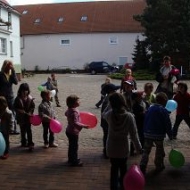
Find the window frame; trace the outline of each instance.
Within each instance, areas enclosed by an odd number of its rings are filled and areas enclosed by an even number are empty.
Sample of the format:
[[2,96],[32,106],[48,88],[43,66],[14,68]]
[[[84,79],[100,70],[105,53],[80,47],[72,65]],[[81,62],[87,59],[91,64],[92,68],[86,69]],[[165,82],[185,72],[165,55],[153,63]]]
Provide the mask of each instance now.
[[1,38],[0,36],[0,54],[5,55],[7,54],[7,39],[5,38]]
[[112,45],[117,45],[118,43],[118,36],[110,36],[109,39],[109,44]]
[[[61,39],[60,41],[60,45],[65,46],[67,46],[71,44],[71,40],[68,38],[64,38],[66,39]],[[64,40],[65,42],[68,41],[70,43],[63,43]]]

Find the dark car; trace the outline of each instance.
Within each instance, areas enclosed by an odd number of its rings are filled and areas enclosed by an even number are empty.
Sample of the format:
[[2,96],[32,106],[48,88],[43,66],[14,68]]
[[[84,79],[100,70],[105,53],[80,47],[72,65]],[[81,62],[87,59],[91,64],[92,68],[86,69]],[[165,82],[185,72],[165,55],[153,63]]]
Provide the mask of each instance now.
[[88,70],[91,74],[104,73],[116,72],[118,69],[116,66],[112,66],[108,64],[109,63],[102,61],[98,61],[100,62],[91,62],[88,67]]

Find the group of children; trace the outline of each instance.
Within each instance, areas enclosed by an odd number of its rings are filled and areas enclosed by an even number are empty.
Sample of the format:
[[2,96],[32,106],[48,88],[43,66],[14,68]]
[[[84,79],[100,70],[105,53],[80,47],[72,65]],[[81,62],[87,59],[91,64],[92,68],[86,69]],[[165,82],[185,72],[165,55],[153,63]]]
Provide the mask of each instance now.
[[[173,99],[177,102],[178,106],[176,112],[176,118],[173,128],[170,119],[170,112],[165,107],[169,97],[163,91],[156,94],[153,93],[154,88],[153,84],[149,82],[144,85],[144,90],[138,92],[135,79],[131,76],[132,74],[131,69],[126,69],[127,76],[122,81],[120,91],[120,93],[116,92],[119,87],[111,83],[108,84],[100,90],[106,94],[102,104],[101,115],[101,126],[103,130],[103,153],[105,158],[109,158],[111,163],[110,184],[110,190],[118,190],[118,183],[122,190],[123,187],[123,177],[126,170],[126,166],[128,155],[134,155],[136,149],[136,154],[141,153],[142,155],[140,163],[140,169],[145,175],[149,157],[149,155],[153,146],[156,146],[155,158],[154,162],[156,167],[156,172],[160,172],[165,168],[164,163],[165,152],[164,151],[164,139],[167,133],[169,139],[172,140],[177,138],[178,128],[183,119],[190,128],[190,118],[189,113],[190,99],[190,95],[188,92],[187,84],[183,82],[178,82],[178,87],[176,92],[173,96]],[[128,134],[130,137],[130,147],[128,143]]]
[[[102,85],[101,94],[101,102],[96,105],[98,108],[102,102],[101,115],[101,126],[103,130],[103,153],[105,157],[110,159],[111,167],[110,190],[118,190],[118,183],[123,186],[122,181],[127,169],[127,160],[129,154],[134,155],[135,151],[142,154],[140,165],[141,171],[145,174],[152,145],[156,146],[155,163],[156,171],[161,171],[165,168],[164,163],[164,146],[163,144],[166,133],[171,140],[177,138],[178,128],[183,119],[190,128],[189,106],[190,104],[190,95],[188,92],[187,84],[183,82],[178,82],[178,89],[173,98],[178,104],[175,123],[172,129],[170,114],[165,108],[168,98],[166,94],[162,92],[155,94],[153,92],[154,88],[153,84],[149,82],[144,85],[144,91],[138,91],[135,80],[132,76],[131,70],[127,69],[127,75],[122,81],[121,86],[117,86],[111,83],[111,79],[106,77],[105,85]],[[34,144],[32,137],[30,118],[34,112],[35,106],[34,100],[30,95],[30,89],[28,83],[22,83],[19,88],[14,103],[14,108],[16,112],[16,119],[21,131],[21,147],[29,147],[29,150],[33,150]],[[68,108],[65,113],[68,123],[66,130],[66,134],[69,143],[68,152],[68,164],[72,166],[82,166],[83,164],[78,157],[78,143],[80,131],[84,128],[90,127],[80,122],[80,113],[78,109],[80,105],[79,97],[75,95],[71,95],[67,97],[66,102]],[[52,87],[48,88],[50,80],[46,85],[47,89],[41,92],[41,96],[42,100],[38,107],[38,113],[42,120],[43,132],[44,148],[59,146],[54,141],[54,134],[50,129],[50,120],[56,116],[51,101],[51,93]],[[9,131],[12,127],[13,123],[13,114],[8,108],[6,100],[3,96],[0,96],[0,119],[1,121],[0,130],[6,142],[6,148],[4,154],[1,158],[6,159],[9,155]],[[127,136],[130,135],[130,142]],[[115,92],[120,89],[120,93]]]
[[[21,137],[21,147],[28,147],[31,152],[34,148],[34,144],[32,136],[30,117],[33,115],[35,107],[34,99],[30,94],[30,88],[28,83],[22,83],[19,87],[14,103],[14,109],[16,113],[16,117],[17,123],[20,127]],[[78,157],[78,139],[79,133],[82,128],[87,128],[90,126],[80,123],[80,119],[79,112],[77,108],[80,104],[79,97],[75,95],[71,95],[67,97],[66,101],[68,109],[65,113],[66,118],[67,116],[68,123],[66,131],[66,135],[68,138],[69,143],[68,154],[68,164],[71,166],[82,166],[83,164]],[[50,129],[50,122],[52,118],[55,119],[55,112],[51,100],[51,91],[46,89],[46,90],[41,91],[41,96],[42,100],[38,107],[38,113],[42,120],[43,132],[44,148],[54,147],[58,147],[54,140],[54,133]],[[3,156],[2,154],[1,159],[7,159],[9,156],[9,132],[13,125],[14,120],[12,111],[8,109],[8,105],[6,99],[2,96],[0,96],[0,131],[2,134],[6,143],[6,148]]]

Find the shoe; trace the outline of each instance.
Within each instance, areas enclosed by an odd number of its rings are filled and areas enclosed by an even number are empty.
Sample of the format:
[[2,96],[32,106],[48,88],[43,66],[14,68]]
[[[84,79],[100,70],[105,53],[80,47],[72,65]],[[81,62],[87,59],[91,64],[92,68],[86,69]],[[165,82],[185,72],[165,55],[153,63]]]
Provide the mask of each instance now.
[[62,106],[58,104],[57,107],[61,107]]
[[76,163],[71,163],[70,166],[75,167],[82,167],[83,165],[84,164],[80,161]]
[[29,151],[35,150],[34,149],[34,143],[28,146],[29,147]]
[[99,108],[99,105],[95,104],[96,107]]
[[11,135],[19,135],[20,133],[20,132],[13,130],[12,130],[8,133]]
[[[69,160],[68,159],[67,163],[70,164],[73,162]],[[80,162],[80,159],[78,157],[77,162]]]
[[26,144],[21,144],[20,148],[21,147],[28,147],[28,145]]
[[58,147],[58,145],[59,144],[53,143],[48,146],[54,148]]
[[44,144],[44,148],[49,148],[49,144]]
[[165,168],[165,166],[163,165],[159,167],[156,167],[155,172],[157,173],[163,171]]
[[0,157],[2,159],[7,159],[9,156],[8,152],[7,154],[4,154],[4,155]]
[[30,146],[29,149],[29,151],[33,151],[34,150],[34,146]]

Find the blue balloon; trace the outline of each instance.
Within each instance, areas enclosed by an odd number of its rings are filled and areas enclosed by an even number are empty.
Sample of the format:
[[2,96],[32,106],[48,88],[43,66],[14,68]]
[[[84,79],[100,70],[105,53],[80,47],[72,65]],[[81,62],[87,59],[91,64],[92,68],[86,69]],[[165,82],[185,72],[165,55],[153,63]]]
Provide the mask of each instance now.
[[5,147],[6,149],[6,144],[3,136],[1,132],[0,133],[0,156],[4,155]]
[[176,101],[174,100],[168,100],[166,105],[165,108],[170,112],[174,111],[175,109],[176,111],[177,106],[178,106]]

